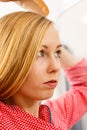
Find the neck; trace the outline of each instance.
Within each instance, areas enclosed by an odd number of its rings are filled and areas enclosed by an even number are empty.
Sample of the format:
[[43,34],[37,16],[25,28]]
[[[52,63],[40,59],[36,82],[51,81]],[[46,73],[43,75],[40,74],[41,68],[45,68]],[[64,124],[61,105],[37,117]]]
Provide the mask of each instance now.
[[12,101],[13,104],[18,106],[30,114],[31,114],[36,117],[38,117],[39,113],[39,101],[37,101],[30,99],[19,98],[15,97],[15,99],[13,96],[13,103]]
[[26,105],[22,106],[23,109],[30,114],[31,114],[36,117],[38,117],[39,113],[38,114],[39,110],[39,102],[34,102],[36,103],[30,103]]

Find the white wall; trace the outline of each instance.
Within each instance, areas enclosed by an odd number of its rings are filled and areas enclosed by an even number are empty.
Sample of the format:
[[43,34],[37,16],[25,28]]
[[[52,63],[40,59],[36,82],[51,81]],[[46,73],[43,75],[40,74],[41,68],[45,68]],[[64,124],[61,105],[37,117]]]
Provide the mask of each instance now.
[[16,4],[17,3],[9,2],[0,2],[0,17],[1,17],[6,14],[16,11],[24,10],[26,9],[24,9]]
[[79,58],[81,55],[81,57],[83,56],[87,57],[87,0],[81,0],[81,2],[80,2],[67,10],[58,17],[57,16],[57,21],[56,21],[58,29],[59,29],[61,40],[63,41],[73,49],[75,55],[76,54]]

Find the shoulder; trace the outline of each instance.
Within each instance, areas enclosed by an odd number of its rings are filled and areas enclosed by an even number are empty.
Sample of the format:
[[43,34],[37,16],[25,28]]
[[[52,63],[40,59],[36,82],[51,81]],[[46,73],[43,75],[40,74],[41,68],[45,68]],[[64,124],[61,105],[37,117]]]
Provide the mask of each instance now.
[[4,102],[3,104],[0,100],[0,121],[3,116],[3,112],[4,114],[5,107]]
[[9,106],[5,104],[1,101],[0,102],[0,114],[3,115],[7,115],[12,114],[12,108]]
[[7,107],[6,106],[3,102],[0,101],[0,116],[3,114]]
[[7,106],[2,102],[0,100],[0,110],[1,112],[2,108],[5,108]]

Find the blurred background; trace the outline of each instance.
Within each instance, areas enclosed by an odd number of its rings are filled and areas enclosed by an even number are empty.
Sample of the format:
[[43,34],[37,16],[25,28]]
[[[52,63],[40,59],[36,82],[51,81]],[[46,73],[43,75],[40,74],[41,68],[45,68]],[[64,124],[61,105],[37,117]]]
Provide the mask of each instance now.
[[[55,22],[57,29],[58,29],[61,41],[69,50],[72,53],[79,58],[80,58],[84,57],[87,58],[87,0],[44,0],[47,5],[48,5],[50,13],[49,12],[48,18]],[[16,4],[17,3],[9,2],[4,2],[6,3],[0,2],[0,17],[11,12],[23,10],[26,10],[24,9]],[[66,81],[66,77],[63,76],[62,71],[61,75],[60,79],[61,79],[59,84],[56,90],[55,91],[53,98],[60,96],[67,90],[68,90],[69,86],[68,82]],[[81,122],[78,123],[77,126],[73,127],[72,130],[87,130],[87,114],[82,118]]]

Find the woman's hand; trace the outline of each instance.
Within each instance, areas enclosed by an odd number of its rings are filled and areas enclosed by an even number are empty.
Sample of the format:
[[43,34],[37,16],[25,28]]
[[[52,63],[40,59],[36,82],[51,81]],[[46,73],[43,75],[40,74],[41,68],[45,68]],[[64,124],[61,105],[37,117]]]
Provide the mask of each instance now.
[[63,68],[71,67],[77,64],[77,63],[81,60],[79,59],[74,56],[67,50],[63,47],[62,46],[61,51],[60,61]]
[[0,2],[8,2],[12,1],[18,4],[24,8],[31,10],[30,11],[38,13],[44,16],[47,16],[49,14],[49,10],[47,6],[43,0],[0,0]]

